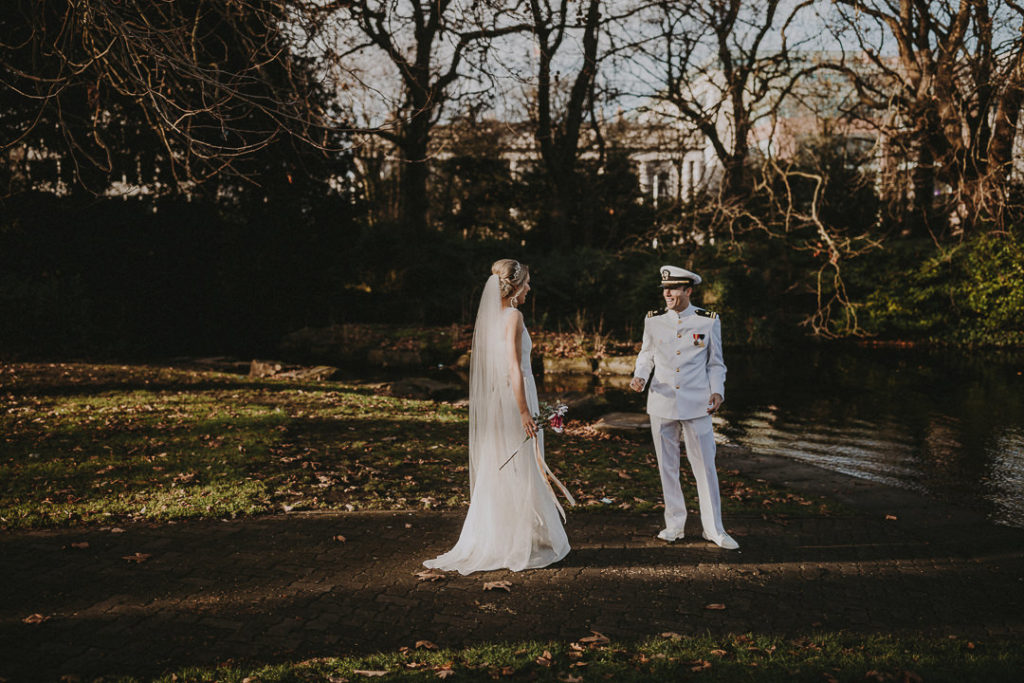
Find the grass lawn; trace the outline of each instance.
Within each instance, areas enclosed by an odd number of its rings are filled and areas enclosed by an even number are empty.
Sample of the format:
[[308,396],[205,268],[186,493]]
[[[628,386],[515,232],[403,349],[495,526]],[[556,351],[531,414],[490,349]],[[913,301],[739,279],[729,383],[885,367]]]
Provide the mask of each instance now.
[[[467,409],[462,405],[391,397],[382,386],[347,382],[293,382],[163,366],[21,363],[0,365],[0,527],[10,529],[189,518],[222,518],[292,510],[457,509],[467,504]],[[660,485],[650,438],[606,437],[584,423],[571,421],[566,433],[547,435],[547,461],[583,507],[648,510],[659,507]],[[822,514],[835,510],[824,500],[809,500],[758,481],[743,480],[736,471],[719,472],[725,512],[780,515]],[[688,500],[697,501],[692,483],[686,481]]]
[[475,646],[459,650],[439,650],[428,641],[420,641],[416,647],[364,657],[327,658],[255,667],[240,666],[230,662],[215,668],[187,668],[157,679],[166,683],[198,681],[265,683],[311,681],[331,682],[383,680],[516,680],[572,682],[593,681],[665,681],[688,680],[713,681],[893,681],[904,683],[923,681],[1016,681],[1024,661],[1024,643],[1005,641],[976,642],[959,639],[930,639],[819,633],[804,638],[788,639],[745,634],[722,637],[681,637],[671,632],[646,641],[629,643],[609,642],[598,634],[570,643],[543,643],[533,642]]

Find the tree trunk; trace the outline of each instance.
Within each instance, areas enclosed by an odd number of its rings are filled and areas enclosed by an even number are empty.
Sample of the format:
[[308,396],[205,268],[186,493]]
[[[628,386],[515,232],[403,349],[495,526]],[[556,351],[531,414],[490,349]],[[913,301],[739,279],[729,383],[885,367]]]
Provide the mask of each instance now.
[[1021,110],[1024,105],[1024,50],[1017,54],[1017,65],[996,106],[991,135],[987,147],[987,172],[979,183],[978,194],[978,202],[998,229],[1006,229],[1014,217],[1010,211],[1011,199],[1007,196],[1008,184],[1013,168],[1013,148],[1018,128]]
[[926,141],[918,139],[916,143],[915,163],[911,175],[911,182],[913,193],[911,214],[902,231],[905,236],[928,236],[933,228],[935,181],[935,161],[933,151]]
[[430,132],[430,122],[426,116],[420,115],[413,118],[407,129],[402,149],[403,155],[402,159],[400,196],[401,200],[400,220],[402,229],[412,235],[420,236],[426,233],[429,226],[428,211],[429,207],[428,190],[429,166],[427,155]]
[[1017,56],[1017,67],[1013,72],[1012,78],[999,99],[994,119],[992,135],[988,147],[988,158],[990,173],[1000,181],[1006,181],[1012,169],[1012,155],[1021,109],[1024,104],[1024,88],[1021,83],[1024,78],[1024,50]]
[[723,198],[729,200],[733,199],[742,200],[747,198],[749,193],[746,151],[735,151],[723,162],[724,167],[723,190]]
[[566,247],[575,242],[588,243],[587,235],[580,234],[584,226],[573,220],[573,214],[576,209],[576,172],[575,165],[568,160],[562,159],[556,164],[557,170],[551,173],[552,185],[554,192],[550,213],[551,226],[557,244]]

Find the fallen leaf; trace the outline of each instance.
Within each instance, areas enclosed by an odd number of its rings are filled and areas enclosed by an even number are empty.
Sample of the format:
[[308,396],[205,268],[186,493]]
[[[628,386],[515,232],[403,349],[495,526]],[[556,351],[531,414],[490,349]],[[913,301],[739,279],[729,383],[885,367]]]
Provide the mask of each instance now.
[[446,668],[439,669],[436,674],[438,678],[445,679],[455,674],[455,672],[452,668],[444,667]]
[[548,650],[544,650],[541,656],[537,657],[535,661],[538,665],[541,665],[546,667],[550,667],[552,663],[552,655]]
[[428,640],[418,640],[415,644],[415,649],[419,649],[421,648],[431,650],[437,650],[438,646],[434,643]]
[[890,521],[894,521],[898,520],[898,516],[890,514],[885,514],[885,519]]
[[386,676],[389,672],[386,670],[353,670],[353,674],[369,677],[381,677]]
[[726,606],[721,603],[712,603],[705,606],[705,610],[725,610]]
[[512,582],[505,580],[498,580],[500,581],[485,582],[482,589],[486,591],[495,590],[503,590],[507,592],[511,592]]
[[610,639],[601,633],[594,630],[590,630],[593,635],[584,637],[579,639],[579,643],[599,645],[606,645],[610,643]]
[[333,540],[343,543],[347,541],[346,537],[342,535],[337,535],[333,537]]
[[42,623],[49,620],[49,617],[38,613],[36,613],[26,617],[22,619],[22,622],[26,624],[37,624]]
[[122,533],[125,533],[125,530],[121,528],[118,527],[114,527],[110,529],[110,533],[118,534]]
[[728,652],[722,649],[711,649],[710,654],[721,657],[726,655],[727,653]]
[[676,632],[663,632],[659,635],[664,638],[668,638],[674,641],[682,640],[682,635]]
[[565,683],[581,683],[584,679],[580,676],[574,676],[570,674],[566,674],[564,677],[560,677],[559,680]]
[[90,547],[88,542],[72,542],[70,545],[71,548],[76,549],[86,549]]
[[691,667],[691,671],[695,672],[704,670],[708,669],[712,666],[710,662],[706,660],[701,659],[699,660],[694,660]]
[[152,556],[148,554],[136,552],[134,555],[122,556],[122,559],[132,562],[140,563],[144,562]]
[[433,582],[438,581],[444,578],[443,574],[436,573],[431,570],[422,570],[424,571],[417,572],[416,575],[419,581],[428,581]]

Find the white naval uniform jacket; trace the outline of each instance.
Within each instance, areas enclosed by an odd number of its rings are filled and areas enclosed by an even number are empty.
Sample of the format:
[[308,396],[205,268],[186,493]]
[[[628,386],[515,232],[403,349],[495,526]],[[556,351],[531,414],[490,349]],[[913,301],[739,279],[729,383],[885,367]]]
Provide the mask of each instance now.
[[653,367],[654,374],[649,383],[647,409],[648,414],[666,419],[691,419],[706,416],[711,394],[718,393],[724,398],[724,388],[726,369],[723,358],[720,320],[717,315],[691,305],[681,312],[670,311],[646,318],[641,349],[636,362],[634,376],[647,381]]

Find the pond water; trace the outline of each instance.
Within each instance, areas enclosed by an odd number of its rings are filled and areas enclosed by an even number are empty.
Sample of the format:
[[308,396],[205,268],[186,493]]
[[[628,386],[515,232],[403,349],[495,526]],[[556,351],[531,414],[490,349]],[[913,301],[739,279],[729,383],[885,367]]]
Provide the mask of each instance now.
[[[726,350],[727,400],[716,429],[720,439],[746,446],[757,452],[787,457],[863,478],[916,491],[982,512],[995,522],[1024,528],[1024,352],[930,351],[863,348],[805,348],[768,351]],[[644,397],[622,389],[621,381],[602,388],[612,410],[644,411]],[[547,378],[546,391],[556,390],[556,378]]]

